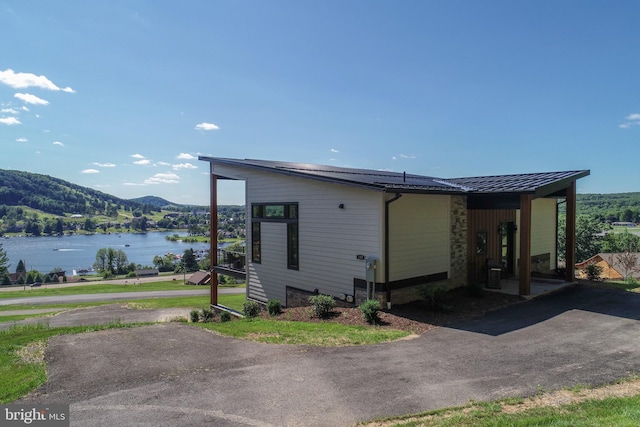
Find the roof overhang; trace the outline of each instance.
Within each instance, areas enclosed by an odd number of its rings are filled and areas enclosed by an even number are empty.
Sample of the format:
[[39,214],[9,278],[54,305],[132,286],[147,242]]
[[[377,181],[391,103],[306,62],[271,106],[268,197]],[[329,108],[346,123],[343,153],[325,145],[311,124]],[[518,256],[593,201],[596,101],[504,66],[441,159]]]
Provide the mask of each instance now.
[[[531,194],[533,198],[548,197],[563,197],[571,183],[590,174],[588,170],[488,176],[464,178],[444,179],[420,175],[374,170],[347,168],[323,165],[260,160],[220,158],[216,157],[199,156],[199,160],[211,163],[215,174],[215,164],[245,169],[254,170],[331,183],[384,192],[405,194],[410,193],[421,194],[464,195],[468,197],[470,207],[485,208],[503,207],[507,208],[518,207],[521,194]],[[221,179],[236,179],[238,177],[218,175]]]

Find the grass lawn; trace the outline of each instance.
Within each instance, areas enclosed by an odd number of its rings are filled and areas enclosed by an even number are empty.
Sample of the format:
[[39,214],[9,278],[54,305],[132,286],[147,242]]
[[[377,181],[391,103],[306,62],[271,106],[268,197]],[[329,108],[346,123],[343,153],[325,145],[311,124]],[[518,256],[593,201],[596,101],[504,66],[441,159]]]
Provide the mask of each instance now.
[[19,298],[24,297],[47,296],[84,294],[105,293],[130,292],[158,291],[159,290],[200,290],[207,289],[207,287],[189,285],[185,285],[180,282],[171,281],[148,282],[137,284],[120,284],[105,282],[97,282],[94,284],[83,285],[68,287],[56,287],[56,285],[47,285],[40,288],[31,288],[26,291],[25,290],[0,292],[0,298]]
[[373,424],[377,427],[414,427],[423,426],[454,427],[463,426],[486,427],[519,427],[542,426],[590,427],[603,426],[631,427],[640,425],[640,395],[626,397],[592,398],[576,403],[528,408],[517,408],[525,405],[525,399],[509,399],[504,401],[488,402],[473,402],[466,406],[433,411],[378,421]]
[[394,330],[384,330],[373,327],[349,326],[332,323],[314,323],[274,320],[254,318],[256,319],[244,319],[221,323],[198,323],[200,327],[218,332],[224,335],[261,342],[279,344],[297,344],[323,346],[342,346],[365,345],[391,341],[407,336],[409,332]]
[[[27,318],[46,316],[48,314],[32,314],[3,316],[2,311],[12,311],[38,309],[51,309],[51,313],[55,313],[61,309],[68,310],[78,308],[97,306],[117,303],[118,304],[125,304],[134,309],[186,308],[201,309],[209,306],[209,295],[199,295],[197,296],[185,296],[161,298],[138,299],[129,301],[123,301],[113,302],[113,301],[60,304],[26,305],[12,305],[0,306],[0,322],[8,322],[26,319]],[[220,304],[238,311],[242,311],[242,306],[245,300],[245,294],[235,294],[233,295],[220,295],[219,300]]]
[[42,355],[46,346],[46,339],[56,335],[78,333],[124,327],[128,326],[117,323],[107,325],[51,328],[40,325],[17,326],[5,331],[0,331],[0,404],[5,404],[15,400],[41,385],[46,381],[45,363],[42,359]]

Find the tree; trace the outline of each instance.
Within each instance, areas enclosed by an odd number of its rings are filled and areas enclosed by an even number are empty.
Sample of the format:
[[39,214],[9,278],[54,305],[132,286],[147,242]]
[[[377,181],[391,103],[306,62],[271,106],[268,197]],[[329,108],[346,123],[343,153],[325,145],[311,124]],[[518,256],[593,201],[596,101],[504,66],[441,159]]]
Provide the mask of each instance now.
[[580,215],[576,221],[576,259],[579,263],[602,251],[602,246],[604,225],[593,218],[585,215]]
[[185,250],[182,259],[182,263],[186,271],[189,272],[197,271],[199,267],[198,268],[198,263],[194,252],[192,248]]
[[19,260],[18,264],[15,271],[17,273],[26,273],[26,268],[25,264],[23,260]]
[[96,254],[96,259],[93,265],[94,269],[98,270],[102,275],[107,274],[111,275],[120,274],[125,274],[127,271],[127,264],[128,262],[126,253],[122,250],[116,250],[112,248],[100,248]]
[[86,218],[85,220],[84,227],[85,231],[90,232],[94,232],[96,229],[96,223],[90,218]]
[[630,233],[625,229],[623,233],[608,233],[604,238],[602,248],[602,252],[620,253],[623,252],[640,252],[640,237],[634,234]]
[[9,260],[8,256],[2,246],[2,244],[0,244],[0,275],[8,274],[8,269],[10,266],[10,264],[8,264]]

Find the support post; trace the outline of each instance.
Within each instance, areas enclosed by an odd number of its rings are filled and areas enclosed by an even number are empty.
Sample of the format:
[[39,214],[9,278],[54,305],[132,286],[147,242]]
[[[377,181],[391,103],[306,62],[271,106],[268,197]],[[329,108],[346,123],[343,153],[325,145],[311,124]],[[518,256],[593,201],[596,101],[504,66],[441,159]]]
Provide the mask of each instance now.
[[576,183],[574,180],[566,191],[566,221],[565,258],[566,262],[565,277],[565,281],[572,282],[575,280],[576,249]]
[[210,246],[210,305],[218,305],[218,280],[215,268],[217,264],[218,230],[218,217],[217,194],[217,177],[214,173],[213,167],[213,163],[210,163]]
[[520,249],[519,272],[519,294],[525,296],[530,295],[531,273],[531,230],[532,208],[532,194],[522,194],[520,198]]

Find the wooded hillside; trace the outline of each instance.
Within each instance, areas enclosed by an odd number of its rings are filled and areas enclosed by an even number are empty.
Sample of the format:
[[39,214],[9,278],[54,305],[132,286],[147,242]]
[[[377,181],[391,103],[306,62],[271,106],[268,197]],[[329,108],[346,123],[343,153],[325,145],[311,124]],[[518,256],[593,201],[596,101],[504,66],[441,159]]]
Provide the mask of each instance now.
[[66,213],[95,215],[100,214],[111,216],[119,209],[133,210],[138,209],[143,211],[160,210],[153,206],[135,201],[123,199],[86,187],[78,185],[50,176],[26,172],[0,169],[0,205],[11,206],[25,206],[45,212],[58,215],[62,215]]
[[591,216],[603,222],[627,221],[636,223],[640,222],[640,192],[635,192],[631,193],[592,194],[577,194],[577,208],[578,214],[583,214]]

